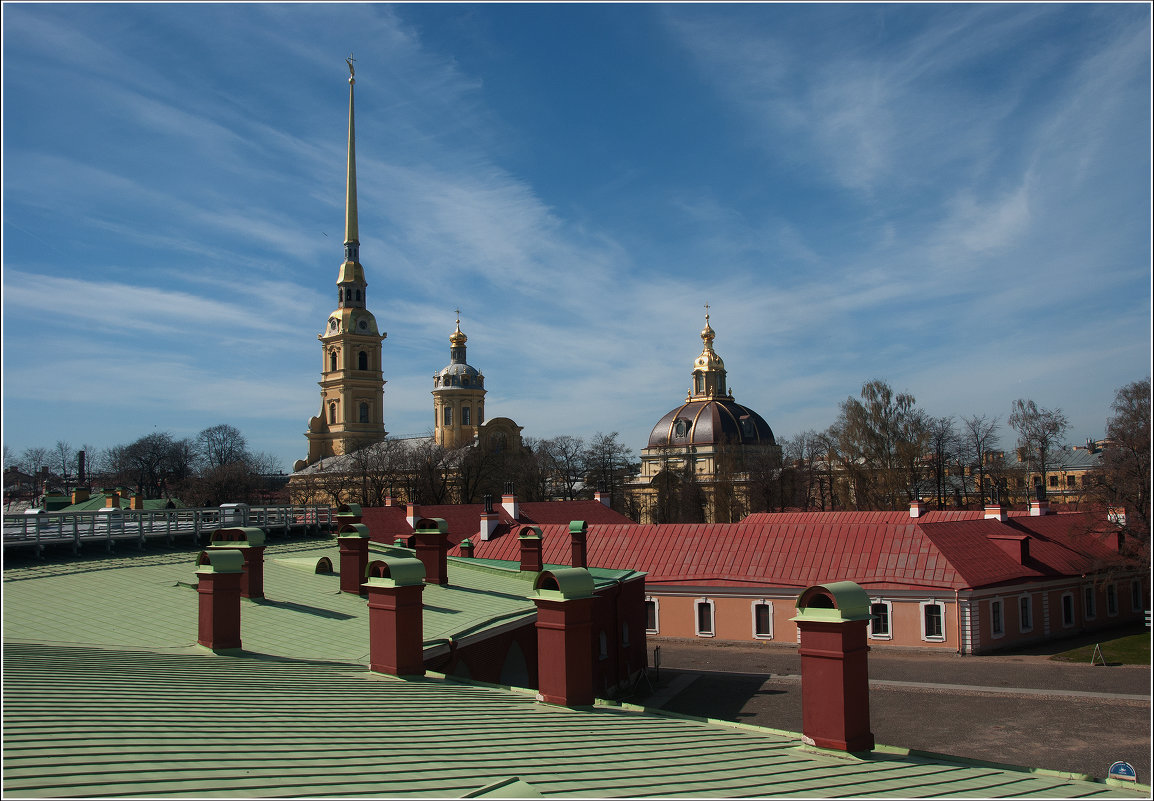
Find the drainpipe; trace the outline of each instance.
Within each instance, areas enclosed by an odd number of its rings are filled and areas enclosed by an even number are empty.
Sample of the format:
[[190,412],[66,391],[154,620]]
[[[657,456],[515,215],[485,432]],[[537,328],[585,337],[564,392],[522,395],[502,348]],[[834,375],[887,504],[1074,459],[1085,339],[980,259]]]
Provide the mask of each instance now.
[[957,634],[958,643],[957,652],[960,656],[965,654],[962,637],[962,627],[959,590],[955,587],[955,610]]

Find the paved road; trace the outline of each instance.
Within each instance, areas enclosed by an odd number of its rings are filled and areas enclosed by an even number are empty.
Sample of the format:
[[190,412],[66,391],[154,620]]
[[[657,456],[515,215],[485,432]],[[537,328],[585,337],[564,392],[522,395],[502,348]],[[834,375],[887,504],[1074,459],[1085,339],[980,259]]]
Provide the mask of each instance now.
[[[1151,783],[1150,667],[1097,666],[1052,662],[1044,655],[973,657],[873,650],[869,659],[871,727],[878,743],[998,762],[1082,773],[1102,778],[1111,763],[1122,758],[1136,766],[1141,783]],[[661,670],[659,686],[653,701],[672,711],[801,732],[800,662],[795,647],[775,645],[765,647],[695,640],[653,640],[649,648],[660,644]]]

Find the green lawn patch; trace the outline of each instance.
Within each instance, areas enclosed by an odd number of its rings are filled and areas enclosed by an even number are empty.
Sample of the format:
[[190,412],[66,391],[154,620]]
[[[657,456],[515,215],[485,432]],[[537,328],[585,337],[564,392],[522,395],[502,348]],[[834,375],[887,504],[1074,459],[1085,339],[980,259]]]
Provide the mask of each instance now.
[[[1111,637],[1106,634],[1100,643],[1101,653],[1107,665],[1151,665],[1151,633],[1143,633]],[[1088,644],[1052,656],[1051,659],[1059,661],[1090,663],[1094,655],[1095,644]]]

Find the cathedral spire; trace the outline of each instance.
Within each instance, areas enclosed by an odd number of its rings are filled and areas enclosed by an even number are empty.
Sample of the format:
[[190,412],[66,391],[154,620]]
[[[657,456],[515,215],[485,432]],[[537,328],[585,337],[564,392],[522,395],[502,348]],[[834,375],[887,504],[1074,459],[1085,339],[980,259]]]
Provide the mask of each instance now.
[[353,307],[364,308],[366,297],[365,289],[367,285],[359,258],[359,241],[357,203],[355,152],[354,99],[355,72],[353,64],[355,60],[351,54],[346,60],[350,74],[348,80],[350,88],[349,101],[347,167],[346,174],[346,200],[344,258],[338,279],[338,301],[341,308]]
[[349,244],[358,244],[359,234],[358,230],[355,152],[354,98],[355,73],[353,65],[355,59],[351,54],[346,60],[350,73],[348,81],[350,86],[349,104],[346,195],[346,216],[345,233],[346,259],[352,261],[359,261],[355,254],[348,254],[347,249]]

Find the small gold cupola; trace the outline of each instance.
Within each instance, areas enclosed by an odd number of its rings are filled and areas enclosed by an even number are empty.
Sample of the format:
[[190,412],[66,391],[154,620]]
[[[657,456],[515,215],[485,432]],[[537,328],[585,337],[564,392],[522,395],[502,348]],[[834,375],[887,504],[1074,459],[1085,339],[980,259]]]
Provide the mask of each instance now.
[[728,397],[726,387],[726,372],[723,360],[713,349],[714,331],[709,323],[708,303],[706,306],[706,323],[701,333],[704,348],[694,362],[693,383],[687,399],[696,399],[720,397]]

